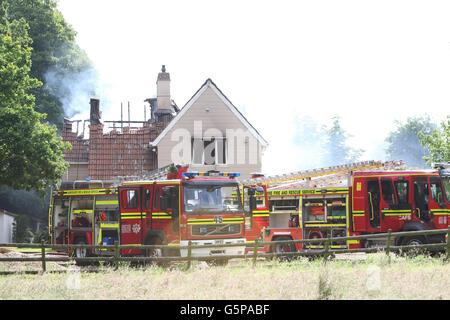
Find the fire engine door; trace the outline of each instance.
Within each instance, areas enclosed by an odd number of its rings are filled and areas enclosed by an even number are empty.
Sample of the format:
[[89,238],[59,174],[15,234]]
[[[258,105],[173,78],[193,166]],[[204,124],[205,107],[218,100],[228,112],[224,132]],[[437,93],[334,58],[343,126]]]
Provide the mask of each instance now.
[[394,182],[392,178],[381,178],[380,182],[382,194],[381,201],[381,231],[386,232],[390,229],[394,231],[401,229],[403,223],[411,214],[411,207],[409,204],[407,194],[407,184],[405,185],[404,181],[398,180]]
[[413,203],[413,207],[416,217],[422,221],[429,222],[430,218],[429,197],[430,194],[429,189],[428,178],[415,178],[413,184],[413,195],[414,199]]
[[[151,185],[144,185],[142,189],[142,193],[143,193],[142,197],[143,203],[142,201],[143,221],[143,228],[147,230],[152,228],[151,227],[152,217],[151,202],[153,191],[153,184],[149,184]],[[142,244],[144,239],[142,237]],[[142,235],[144,234],[143,232]]]
[[164,230],[168,243],[179,241],[180,213],[179,184],[156,184],[154,191],[154,197],[152,219],[152,228]]
[[366,213],[368,213],[369,222],[371,227],[375,229],[380,229],[380,188],[378,178],[373,180],[367,180],[367,199],[366,203],[367,207]]
[[433,218],[432,218],[437,228],[446,228],[448,225],[448,217],[450,206],[448,203],[448,199],[445,199],[443,186],[440,177],[429,177],[430,187],[430,202],[429,204],[431,213]]
[[[120,187],[119,190],[120,201],[121,219],[120,227],[121,225],[121,244],[126,245],[140,245],[142,242],[142,236],[143,218],[141,204],[140,187]],[[121,251],[124,254],[136,254],[140,253],[140,249],[125,249]]]

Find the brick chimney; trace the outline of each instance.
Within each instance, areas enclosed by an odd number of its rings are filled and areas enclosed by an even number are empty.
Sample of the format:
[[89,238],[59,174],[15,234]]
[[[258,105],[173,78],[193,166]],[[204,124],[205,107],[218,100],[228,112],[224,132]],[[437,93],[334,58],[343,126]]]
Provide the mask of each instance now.
[[100,122],[100,118],[101,118],[99,106],[100,101],[97,99],[90,98],[90,124],[93,125],[98,125]]
[[156,81],[157,87],[157,108],[159,113],[168,113],[172,112],[171,110],[170,87],[170,74],[166,72],[165,64],[164,66],[163,64],[161,72],[158,74],[157,83]]

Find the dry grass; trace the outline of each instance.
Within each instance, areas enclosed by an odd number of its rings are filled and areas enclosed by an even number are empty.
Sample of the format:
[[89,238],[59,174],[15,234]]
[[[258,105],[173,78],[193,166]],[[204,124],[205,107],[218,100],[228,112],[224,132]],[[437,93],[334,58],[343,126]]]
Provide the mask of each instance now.
[[180,299],[201,300],[217,299],[222,300],[238,300],[245,299],[258,300],[271,299],[275,300],[334,299],[450,299],[450,265],[442,259],[419,256],[414,258],[392,257],[389,264],[385,254],[371,254],[364,260],[335,260],[326,263],[301,259],[288,263],[280,263],[276,261],[262,262],[253,268],[251,263],[243,262],[225,267],[209,267],[202,263],[195,265],[190,271],[184,271],[182,267],[176,267],[169,270],[155,267],[140,269],[123,266],[116,271],[106,268],[100,273],[83,273],[74,269],[68,273],[60,274],[28,275],[14,275],[0,276],[0,299],[167,299],[176,300]]

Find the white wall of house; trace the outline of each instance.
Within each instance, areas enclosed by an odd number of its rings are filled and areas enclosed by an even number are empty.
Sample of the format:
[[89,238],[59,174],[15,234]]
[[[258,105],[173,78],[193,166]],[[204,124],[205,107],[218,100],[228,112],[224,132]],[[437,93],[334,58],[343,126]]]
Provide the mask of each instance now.
[[[205,89],[200,91],[200,95],[194,98],[188,110],[183,114],[177,115],[179,121],[171,120],[175,123],[157,144],[158,148],[158,167],[162,167],[172,163],[178,164],[189,164],[192,170],[200,171],[215,170],[227,172],[239,172],[242,178],[248,178],[252,172],[261,172],[261,164],[262,152],[264,147],[253,132],[239,119],[240,115],[237,110],[233,111],[234,107],[229,108],[229,103],[218,91],[213,84],[207,84]],[[225,138],[225,163],[218,161],[213,165],[207,165],[198,161],[201,157],[195,160],[192,149],[185,163],[179,163],[179,161],[174,161],[173,153],[178,151],[181,141],[179,134],[186,130],[195,139],[204,139],[215,138],[221,136]],[[228,135],[229,132],[241,134],[237,137]],[[216,149],[216,155],[222,153]],[[216,147],[220,145],[216,143]]]
[[13,241],[13,229],[14,217],[4,212],[0,211],[0,243],[12,243]]

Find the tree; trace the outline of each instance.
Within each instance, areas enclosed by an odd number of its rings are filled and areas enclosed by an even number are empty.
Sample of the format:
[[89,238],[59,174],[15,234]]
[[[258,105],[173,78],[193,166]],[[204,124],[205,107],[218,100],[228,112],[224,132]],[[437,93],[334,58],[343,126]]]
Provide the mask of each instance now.
[[324,146],[324,166],[330,166],[354,162],[358,161],[364,151],[363,149],[358,149],[348,146],[347,143],[348,138],[351,137],[341,126],[339,121],[340,119],[337,115],[331,119],[333,119],[333,124],[330,128],[325,130],[326,136]]
[[431,134],[427,134],[421,131],[419,133],[420,142],[424,148],[429,149],[429,156],[424,156],[423,158],[430,167],[432,163],[446,162],[450,164],[450,115],[447,115],[447,120],[441,122],[441,126],[440,130],[436,128]]
[[62,142],[61,138],[57,136],[57,128],[44,122],[46,115],[34,111],[34,96],[29,93],[31,89],[39,87],[41,83],[29,75],[31,64],[32,40],[28,34],[28,25],[23,18],[9,22],[7,18],[7,1],[2,1],[0,11],[0,185],[6,185],[16,189],[24,189],[28,190],[35,189],[43,194],[46,188],[52,185],[61,178],[68,166],[64,161],[63,154],[71,145]]
[[421,143],[418,135],[421,131],[425,134],[430,134],[436,127],[428,115],[421,117],[409,117],[404,124],[398,121],[395,121],[396,127],[395,131],[390,132],[388,136],[385,140],[388,144],[386,151],[387,154],[390,159],[402,160],[406,162],[409,167],[424,167],[425,165],[424,156],[429,156],[429,152]]

